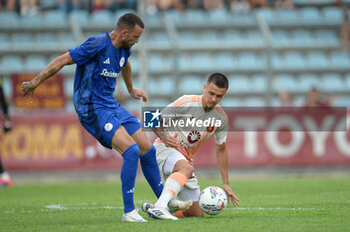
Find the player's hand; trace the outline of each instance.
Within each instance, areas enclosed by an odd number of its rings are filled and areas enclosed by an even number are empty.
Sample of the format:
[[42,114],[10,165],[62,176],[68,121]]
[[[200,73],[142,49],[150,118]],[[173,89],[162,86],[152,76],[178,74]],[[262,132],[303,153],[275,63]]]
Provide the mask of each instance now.
[[130,96],[138,100],[140,100],[142,98],[144,102],[147,102],[147,97],[146,93],[142,90],[136,88],[135,87],[131,93],[130,91]]
[[25,96],[29,95],[30,97],[30,103],[32,103],[32,98],[34,93],[35,87],[32,83],[33,82],[28,81],[30,82],[23,82],[22,85],[22,92],[24,96]]
[[239,199],[237,198],[229,185],[226,184],[223,186],[226,193],[228,197],[228,203],[230,203],[230,200],[234,206],[239,206]]
[[177,141],[178,132],[175,132],[177,133],[173,136],[167,136],[165,145],[168,147],[176,148],[179,147],[180,144],[178,140]]

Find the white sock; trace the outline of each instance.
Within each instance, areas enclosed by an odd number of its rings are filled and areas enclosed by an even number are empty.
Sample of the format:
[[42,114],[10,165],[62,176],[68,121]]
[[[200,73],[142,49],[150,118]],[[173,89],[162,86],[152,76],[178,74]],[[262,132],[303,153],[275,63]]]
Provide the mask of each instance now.
[[158,200],[154,205],[155,207],[160,208],[167,208],[167,206],[170,200],[174,199],[180,191],[183,186],[186,182],[187,181],[187,177],[183,174],[178,172],[175,172],[170,175],[165,182],[164,188],[161,195]]

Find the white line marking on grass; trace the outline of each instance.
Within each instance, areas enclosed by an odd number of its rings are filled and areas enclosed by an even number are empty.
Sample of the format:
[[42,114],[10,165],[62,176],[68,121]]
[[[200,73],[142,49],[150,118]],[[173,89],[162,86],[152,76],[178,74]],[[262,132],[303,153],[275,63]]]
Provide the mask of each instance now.
[[62,210],[67,210],[68,208],[62,205],[58,204],[56,205],[46,205],[45,208],[47,209]]
[[270,211],[311,211],[320,210],[324,210],[324,208],[300,208],[302,207],[294,208],[286,208],[278,207],[274,208],[256,207],[238,207],[234,208],[227,208],[230,210],[258,210],[265,211],[263,210]]

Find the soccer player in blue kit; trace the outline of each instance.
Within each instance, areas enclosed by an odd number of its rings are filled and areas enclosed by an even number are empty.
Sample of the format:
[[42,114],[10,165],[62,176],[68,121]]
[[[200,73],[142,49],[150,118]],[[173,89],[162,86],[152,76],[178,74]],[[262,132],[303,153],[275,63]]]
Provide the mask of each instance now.
[[116,84],[116,79],[121,72],[131,98],[147,100],[147,95],[140,89],[133,88],[131,76],[131,66],[128,60],[131,53],[131,47],[138,42],[144,28],[144,24],[138,16],[130,12],[120,17],[114,30],[110,33],[106,33],[91,37],[81,45],[68,51],[55,59],[31,81],[22,83],[22,91],[24,95],[29,95],[31,99],[35,89],[44,81],[55,74],[66,65],[77,64],[74,85],[74,105],[80,121],[84,128],[100,142],[104,147],[115,149],[123,155],[123,163],[120,176],[121,176],[124,211],[122,221],[141,222],[147,221],[135,210],[133,195],[137,170],[138,160],[140,160],[142,170],[155,195],[159,197],[163,189],[160,173],[155,154],[156,150],[141,129],[141,125],[138,119],[121,106],[113,96]]

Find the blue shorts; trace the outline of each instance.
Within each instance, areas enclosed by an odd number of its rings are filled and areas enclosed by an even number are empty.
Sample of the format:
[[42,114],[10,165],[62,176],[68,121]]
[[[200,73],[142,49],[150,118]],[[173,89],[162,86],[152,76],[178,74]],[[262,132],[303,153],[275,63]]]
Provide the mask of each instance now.
[[121,126],[122,124],[130,136],[131,135],[134,134],[137,130],[141,128],[141,124],[139,120],[125,109],[121,106],[113,108],[101,107],[93,110],[89,110],[88,117],[82,117],[78,114],[80,122],[87,131],[93,136],[104,146],[111,149],[112,147],[112,139],[117,129]]

